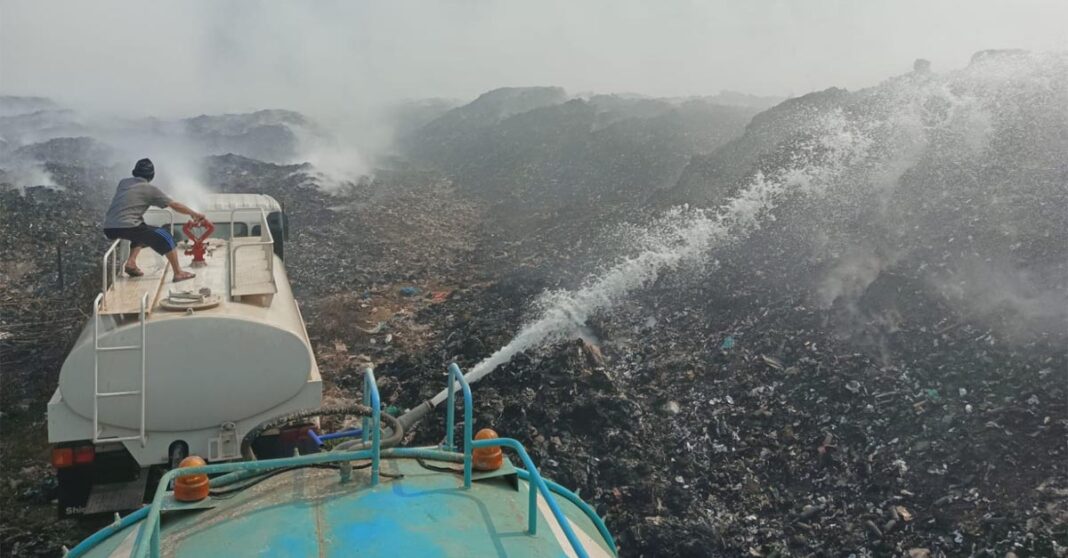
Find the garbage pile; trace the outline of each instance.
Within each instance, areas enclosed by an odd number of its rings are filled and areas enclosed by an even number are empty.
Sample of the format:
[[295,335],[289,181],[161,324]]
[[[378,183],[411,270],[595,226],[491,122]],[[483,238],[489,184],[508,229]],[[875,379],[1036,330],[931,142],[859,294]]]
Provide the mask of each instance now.
[[55,387],[64,356],[85,323],[85,311],[99,287],[99,258],[106,246],[97,223],[103,211],[99,177],[105,170],[48,165],[48,170],[60,189],[34,186],[19,188],[0,179],[0,365],[2,385],[0,392],[0,420],[3,424],[3,435],[0,439],[0,504],[4,519],[0,532],[0,546],[4,555],[57,555],[61,544],[70,544],[69,534],[87,534],[73,520],[55,521],[55,474],[47,460],[45,407]]
[[[884,335],[886,354],[858,351],[855,340],[842,339],[825,312],[769,293],[732,300],[716,297],[708,287],[672,285],[594,325],[601,342],[575,341],[517,357],[477,385],[475,421],[523,440],[547,476],[577,489],[605,515],[626,555],[922,555],[1056,555],[1066,544],[1065,410],[1064,350],[1040,340],[1017,346],[974,324],[940,320],[938,307]],[[464,334],[444,343],[438,354],[470,367],[500,344],[501,327],[506,299],[491,288],[474,298],[453,300],[427,310],[418,318],[449,323]],[[398,380],[396,401],[429,397],[441,381],[432,358],[409,357],[378,366],[383,375]],[[422,427],[421,441],[435,443],[443,424],[434,419]],[[485,318],[476,318],[480,301],[488,301]]]
[[[726,253],[721,268],[699,280],[668,277],[590,324],[590,337],[520,354],[476,386],[476,422],[523,441],[547,476],[577,490],[605,516],[625,555],[984,555],[1055,555],[1067,544],[1066,519],[1064,350],[1047,338],[1013,342],[955,312],[907,277],[878,286],[887,293],[908,293],[908,307],[880,308],[875,297],[844,323],[840,308],[818,308],[801,288],[787,291],[757,277],[774,272],[761,260],[735,265]],[[444,366],[454,359],[467,369],[510,340],[540,292],[558,285],[554,255],[593,245],[602,228],[563,227],[548,234],[540,257],[524,238],[502,238],[500,228],[480,228],[482,206],[457,194],[441,176],[419,173],[376,176],[380,183],[338,192],[320,189],[301,166],[277,166],[229,155],[209,160],[215,183],[230,191],[265,192],[284,202],[292,224],[286,259],[324,375],[328,402],[360,398],[359,367],[375,365],[385,404],[403,408],[429,397],[442,386]],[[52,341],[25,343],[26,353],[4,351],[25,388],[5,374],[4,418],[31,434],[4,438],[4,483],[4,508],[28,510],[4,528],[5,547],[46,554],[85,535],[90,526],[43,530],[52,520],[50,469],[37,467],[32,480],[18,478],[17,471],[40,465],[44,407],[65,349],[63,332],[77,333],[81,321],[42,325]],[[94,202],[74,190],[5,190],[6,254],[19,254],[28,272],[14,279],[5,262],[5,306],[18,295],[30,300],[3,318],[47,322],[47,308],[85,308],[92,292],[56,290],[51,246],[39,232],[47,222],[70,223],[57,228],[85,253],[98,254]],[[435,415],[413,433],[413,442],[437,443],[443,424]],[[72,257],[66,263],[93,282],[92,260]]]

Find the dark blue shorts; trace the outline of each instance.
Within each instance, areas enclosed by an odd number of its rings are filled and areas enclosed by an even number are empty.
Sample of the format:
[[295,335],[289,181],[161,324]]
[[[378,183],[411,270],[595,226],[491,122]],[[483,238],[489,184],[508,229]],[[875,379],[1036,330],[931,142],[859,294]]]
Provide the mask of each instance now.
[[161,255],[167,254],[175,248],[175,241],[169,232],[165,228],[151,226],[143,223],[135,227],[125,228],[104,228],[104,235],[110,240],[123,239],[130,241],[132,248],[148,246]]

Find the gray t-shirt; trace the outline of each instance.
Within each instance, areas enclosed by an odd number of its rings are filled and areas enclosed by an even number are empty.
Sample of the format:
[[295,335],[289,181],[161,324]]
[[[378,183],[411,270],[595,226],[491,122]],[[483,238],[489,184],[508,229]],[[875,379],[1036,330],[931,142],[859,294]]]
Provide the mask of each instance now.
[[120,181],[104,222],[104,228],[127,228],[139,226],[144,222],[143,215],[151,205],[162,208],[166,207],[173,201],[167,195],[144,179],[139,177],[130,177]]

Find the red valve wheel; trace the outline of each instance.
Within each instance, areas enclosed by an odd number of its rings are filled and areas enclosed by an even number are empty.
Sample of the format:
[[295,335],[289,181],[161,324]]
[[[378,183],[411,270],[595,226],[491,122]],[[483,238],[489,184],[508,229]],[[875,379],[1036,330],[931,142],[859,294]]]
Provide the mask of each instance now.
[[[206,249],[204,241],[215,231],[214,225],[208,220],[204,219],[199,223],[195,223],[191,220],[186,222],[183,226],[183,230],[187,238],[191,239],[193,243],[191,248],[186,251],[186,255],[193,255],[193,260],[191,265],[197,267],[207,265],[204,256]],[[201,228],[203,232],[198,236],[194,231]]]

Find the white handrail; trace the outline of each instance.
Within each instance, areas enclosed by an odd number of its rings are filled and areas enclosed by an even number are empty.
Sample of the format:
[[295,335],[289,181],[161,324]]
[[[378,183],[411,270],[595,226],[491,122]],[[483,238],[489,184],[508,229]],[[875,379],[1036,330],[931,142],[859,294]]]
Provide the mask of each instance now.
[[[115,239],[103,255],[102,268],[102,283],[101,296],[109,289],[109,275],[111,279],[110,284],[114,284],[117,270],[117,258],[116,249],[122,241],[121,239]],[[111,267],[111,273],[109,274],[109,259],[113,254],[115,257]]]
[[93,308],[93,327],[94,349],[94,385],[93,389],[94,393],[93,400],[93,431],[92,438],[94,441],[98,438],[99,430],[98,407],[99,399],[97,395],[99,392],[99,354],[100,350],[99,341],[99,310],[104,298],[104,293],[99,293],[94,301]]
[[[118,257],[117,248],[124,239],[115,239],[103,255],[102,270],[102,285],[101,292],[106,293],[110,286],[114,284],[118,273]],[[169,226],[172,237],[174,236],[175,213],[169,209],[149,208],[145,213],[154,212],[163,212],[167,214],[170,222]],[[111,274],[108,273],[109,263],[109,259],[114,256],[111,262]]]
[[140,434],[142,448],[147,444],[146,428],[147,370],[147,334],[147,321],[148,293],[146,292],[142,297],[139,316],[141,335],[141,383]]
[[[273,281],[273,250],[274,238],[267,221],[266,212],[261,208],[237,208],[230,211],[229,251],[230,279],[228,283],[229,291],[228,295],[232,297],[232,291],[237,285],[236,262],[236,253],[238,249],[258,246],[265,247],[265,253],[269,278]],[[261,224],[261,238],[265,237],[267,239],[234,246],[234,216],[239,212],[255,211],[259,213]]]

